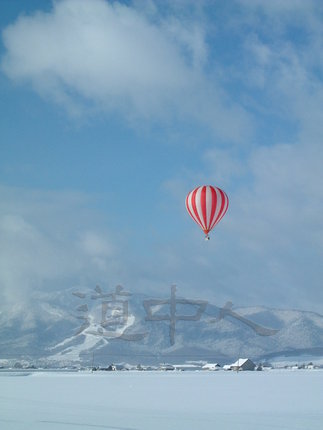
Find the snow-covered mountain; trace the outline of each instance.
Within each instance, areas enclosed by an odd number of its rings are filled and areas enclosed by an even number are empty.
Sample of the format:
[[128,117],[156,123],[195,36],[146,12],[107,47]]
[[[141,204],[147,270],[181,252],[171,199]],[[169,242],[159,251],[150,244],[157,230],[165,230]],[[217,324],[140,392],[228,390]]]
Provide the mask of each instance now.
[[104,294],[99,288],[95,291],[82,291],[68,290],[63,293],[48,294],[35,292],[31,306],[23,308],[15,307],[0,312],[0,359],[20,360],[57,366],[74,363],[107,365],[112,362],[128,362],[134,364],[142,363],[179,362],[190,360],[202,360],[224,363],[233,361],[239,356],[249,357],[258,361],[273,360],[277,357],[323,357],[323,315],[307,311],[270,309],[263,307],[235,308],[229,303],[222,308],[205,302],[188,302],[178,296],[172,301],[165,296],[164,302],[138,294],[127,295],[121,288],[111,295]]

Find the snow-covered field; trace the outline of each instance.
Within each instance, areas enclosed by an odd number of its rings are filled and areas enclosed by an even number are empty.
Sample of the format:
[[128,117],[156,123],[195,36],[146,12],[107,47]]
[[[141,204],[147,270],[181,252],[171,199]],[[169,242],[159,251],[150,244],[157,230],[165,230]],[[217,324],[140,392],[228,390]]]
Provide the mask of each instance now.
[[264,429],[317,430],[323,429],[323,371],[282,371],[276,370],[263,372],[104,372],[88,373],[84,372],[74,373],[0,373],[0,428],[6,430],[45,430],[50,429],[67,430],[76,429],[89,430],[93,429],[144,430],[256,430]]

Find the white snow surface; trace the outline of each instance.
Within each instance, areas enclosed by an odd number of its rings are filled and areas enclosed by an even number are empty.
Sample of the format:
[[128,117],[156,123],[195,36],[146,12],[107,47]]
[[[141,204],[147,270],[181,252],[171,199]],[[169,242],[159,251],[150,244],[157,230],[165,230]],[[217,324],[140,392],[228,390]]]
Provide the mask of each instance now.
[[0,428],[8,430],[20,430],[24,429],[43,430],[51,429],[64,430],[80,429],[85,430],[101,429],[120,430],[253,430],[269,429],[298,430],[321,430],[323,426],[323,371],[318,370],[306,371],[275,370],[266,372],[125,372],[26,373],[0,373]]
[[237,361],[230,365],[233,366],[239,367],[241,366],[248,361],[248,358],[239,358]]
[[[91,351],[95,346],[98,350],[109,343],[108,339],[101,335],[98,335],[101,325],[96,323],[93,315],[88,315],[90,326],[77,336],[72,336],[66,339],[52,347],[48,350],[54,350],[61,347],[65,347],[64,349],[51,355],[46,359],[53,361],[64,361],[81,362],[81,354],[84,352]],[[115,337],[121,337],[123,333],[133,325],[135,321],[134,315],[129,315],[125,324],[113,333]],[[79,342],[75,346],[75,339]]]

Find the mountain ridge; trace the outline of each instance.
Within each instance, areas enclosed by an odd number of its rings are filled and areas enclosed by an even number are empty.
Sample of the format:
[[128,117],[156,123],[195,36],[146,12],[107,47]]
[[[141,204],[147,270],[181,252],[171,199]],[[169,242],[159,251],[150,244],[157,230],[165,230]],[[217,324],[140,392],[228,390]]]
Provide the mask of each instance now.
[[275,309],[263,306],[235,307],[229,302],[221,308],[205,301],[187,300],[180,297],[152,299],[142,294],[127,295],[121,288],[114,293],[106,294],[85,290],[77,296],[72,294],[76,289],[69,289],[62,293],[34,293],[31,308],[3,310],[0,315],[0,360],[27,360],[59,367],[66,364],[91,364],[95,358],[97,364],[106,364],[110,362],[155,363],[163,361],[168,362],[195,360],[215,361],[223,363],[232,361],[238,357],[245,356],[258,361],[262,361],[281,356],[292,357],[312,354],[323,358],[323,316],[316,312],[291,309]]

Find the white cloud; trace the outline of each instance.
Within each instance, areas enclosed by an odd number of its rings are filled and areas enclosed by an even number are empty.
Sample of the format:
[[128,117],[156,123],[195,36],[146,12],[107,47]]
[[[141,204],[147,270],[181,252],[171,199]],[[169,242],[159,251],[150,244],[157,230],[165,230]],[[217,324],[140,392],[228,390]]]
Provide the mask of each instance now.
[[[31,16],[22,16],[13,24],[4,29],[2,38],[7,52],[2,61],[2,70],[13,80],[30,84],[43,96],[65,106],[70,114],[77,115],[90,109],[121,113],[129,120],[147,119],[180,120],[194,119],[212,129],[219,135],[238,140],[248,132],[249,124],[246,112],[231,101],[214,82],[209,83],[202,69],[208,56],[203,27],[199,22],[190,20],[183,21],[172,16],[159,20],[143,11],[117,2],[108,2],[104,0],[62,0],[54,3],[50,13],[36,13]],[[235,130],[226,126],[233,118],[236,124]]]
[[86,231],[81,235],[80,242],[80,247],[89,258],[92,265],[102,271],[109,269],[109,260],[114,257],[113,252],[114,248],[108,241],[108,240],[100,235],[94,231]]
[[[165,184],[176,199],[176,206],[189,235],[175,243],[156,240],[158,249],[149,256],[137,255],[133,260],[122,254],[122,268],[115,262],[121,254],[109,236],[105,237],[84,220],[75,226],[76,214],[85,210],[79,196],[58,197],[54,206],[47,197],[28,196],[32,203],[14,198],[12,204],[3,213],[1,224],[3,235],[1,278],[4,291],[10,292],[16,285],[44,283],[47,278],[58,281],[56,268],[61,265],[60,274],[75,279],[110,274],[116,278],[120,275],[136,286],[166,286],[174,280],[184,296],[189,290],[210,300],[213,291],[218,305],[228,299],[238,304],[262,304],[300,307],[322,311],[323,207],[322,173],[323,157],[322,143],[323,119],[322,50],[323,32],[316,2],[242,1],[241,15],[232,17],[235,26],[227,27],[241,39],[240,63],[231,62],[227,78],[238,90],[236,98],[242,106],[247,97],[260,122],[255,125],[260,140],[238,148],[208,148],[197,171],[181,170],[178,176]],[[204,28],[196,24],[191,33],[187,22],[172,16],[156,19],[156,4],[147,1],[145,10],[100,0],[67,0],[55,3],[52,13],[22,17],[4,32],[4,40],[7,51],[1,66],[10,78],[29,82],[43,95],[77,111],[87,105],[85,99],[104,111],[118,111],[127,117],[137,115],[150,119],[169,115],[189,116],[214,127],[221,136],[242,141],[250,124],[243,108],[233,104],[227,92],[216,83],[209,83],[204,68],[211,54],[205,40]],[[203,182],[217,184],[228,192],[230,200],[229,210],[207,245],[203,240],[203,235],[185,213],[182,193]],[[273,137],[265,142],[266,134],[279,126],[279,120],[287,127],[286,139]],[[55,219],[72,228],[72,234],[58,223]],[[227,54],[234,56],[237,51],[233,50]],[[11,201],[7,194],[2,201]]]
[[108,214],[95,209],[95,201],[83,193],[44,191],[0,186],[0,310],[10,309],[17,314],[23,309],[33,309],[34,293],[53,291],[58,292],[71,288],[93,288],[98,284],[105,290],[112,290],[114,286],[120,284],[133,293],[143,292],[153,294],[167,293],[175,271],[177,277],[179,267],[165,257],[165,251],[154,247],[148,233],[138,241],[138,235],[133,233],[128,238],[123,232],[113,232],[111,226],[107,226],[109,218]]
[[[322,32],[318,27],[311,4],[303,18],[301,9],[293,10],[299,17],[291,31],[288,27],[291,17],[281,11],[276,3],[277,9],[265,8],[270,20],[260,25],[255,17],[247,16],[251,31],[241,32],[243,50],[241,54],[240,69],[235,69],[234,77],[240,80],[240,91],[246,93],[251,106],[259,116],[258,141],[242,148],[212,148],[204,151],[203,162],[198,171],[184,174],[184,185],[177,176],[167,185],[174,190],[188,190],[202,183],[213,183],[227,190],[230,201],[228,213],[214,233],[215,244],[210,256],[198,247],[198,253],[204,256],[209,266],[207,275],[203,276],[203,267],[194,256],[197,252],[192,244],[186,245],[183,260],[190,261],[187,265],[188,279],[195,279],[195,272],[200,274],[205,286],[210,284],[209,278],[212,272],[218,296],[228,295],[228,299],[241,301],[245,305],[258,303],[306,308],[322,312],[322,300],[323,214],[323,148],[322,143],[323,123],[321,106],[323,101],[322,54],[318,41],[323,41]],[[283,124],[285,135],[276,137],[275,132]],[[271,2],[251,2],[253,6],[261,4],[271,4]],[[246,22],[243,15],[237,33]],[[294,33],[299,26],[301,36]],[[192,230],[197,228],[192,222]]]
[[[223,188],[228,194],[230,203],[228,211],[225,217],[212,233],[210,242],[205,244],[203,238],[203,234],[187,214],[183,214],[183,224],[189,233],[182,239],[180,244],[169,247],[167,260],[175,262],[176,270],[170,265],[170,273],[178,273],[182,284],[194,291],[199,286],[201,295],[208,299],[214,295],[214,299],[219,305],[226,300],[232,300],[235,304],[248,305],[262,304],[269,306],[295,307],[322,312],[323,242],[323,205],[322,170],[323,148],[299,143],[294,145],[290,144],[282,144],[254,149],[242,159],[234,152],[214,150],[207,153],[204,168],[204,183],[212,183]],[[190,190],[195,179],[195,185],[200,185],[199,172],[195,176],[193,172],[181,183],[179,178],[167,182],[167,186],[177,197],[179,214],[183,205],[182,201],[183,189]]]
[[80,285],[90,286],[100,282],[117,282],[117,275],[120,266],[117,261],[118,249],[112,245],[113,239],[112,235],[107,232],[105,227],[98,219],[98,214],[88,209],[90,202],[88,197],[79,193],[34,191],[7,187],[0,187],[1,204],[0,217],[0,288],[2,300],[2,304],[25,304],[31,300],[33,291],[38,290],[60,290]]

